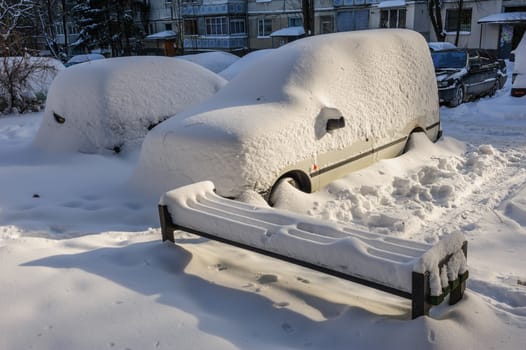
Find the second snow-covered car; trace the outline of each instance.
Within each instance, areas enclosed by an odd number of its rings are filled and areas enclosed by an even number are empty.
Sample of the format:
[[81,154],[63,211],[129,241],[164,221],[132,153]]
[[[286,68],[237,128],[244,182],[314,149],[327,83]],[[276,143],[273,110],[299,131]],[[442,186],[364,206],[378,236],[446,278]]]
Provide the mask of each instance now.
[[512,77],[512,82],[511,95],[517,97],[526,96],[526,35],[523,36],[521,40],[515,51],[515,58],[514,69]]
[[470,55],[467,49],[450,49],[452,50],[435,51],[431,53],[435,69],[440,101],[442,103],[454,107],[465,101],[479,97],[488,95],[492,95],[500,88],[499,69],[500,66],[498,61],[484,58],[477,54]]
[[440,135],[439,107],[434,71],[428,47],[422,35],[410,30],[370,30],[329,34],[300,39],[272,51],[265,56],[264,66],[259,61],[243,70],[216,94],[202,104],[156,126],[145,138],[134,179],[137,184],[154,187],[158,193],[195,182],[206,180],[214,181],[218,194],[227,197],[237,197],[247,190],[259,192],[268,199],[274,188],[283,181],[291,182],[302,191],[311,192],[351,172],[367,166],[380,159],[400,155],[413,131],[422,131],[434,142]]

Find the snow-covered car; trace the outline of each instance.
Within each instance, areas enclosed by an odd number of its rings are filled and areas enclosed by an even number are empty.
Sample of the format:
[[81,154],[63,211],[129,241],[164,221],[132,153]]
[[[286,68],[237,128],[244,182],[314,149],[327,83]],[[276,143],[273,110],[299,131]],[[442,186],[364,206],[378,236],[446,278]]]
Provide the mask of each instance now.
[[80,151],[86,153],[98,153],[110,151],[118,153],[126,146],[141,143],[146,133],[157,124],[191,106],[197,104],[215,94],[227,81],[212,72],[193,63],[168,57],[150,56],[141,57],[126,57],[98,60],[73,66],[60,72],[52,83],[48,93],[43,119],[34,141],[38,147],[50,150]]
[[422,131],[434,142],[440,135],[439,105],[432,61],[424,38],[416,32],[402,29],[344,32],[299,39],[265,55],[265,70],[259,64],[253,69],[245,69],[208,101],[159,125],[148,134],[142,146],[140,159],[134,177],[136,183],[146,177],[158,192],[203,180],[213,180],[219,195],[236,198],[246,191],[256,191],[268,199],[271,192],[282,181],[290,182],[302,191],[311,192],[350,172],[367,166],[379,159],[396,156],[402,153],[412,131]]
[[465,101],[479,97],[489,95],[494,95],[496,91],[500,88],[499,71],[500,63],[495,60],[490,60],[483,58],[478,54],[469,54],[468,50],[464,49],[453,49],[449,50],[434,51],[431,53],[435,70],[440,102],[441,103],[454,107]]
[[97,54],[91,53],[93,54],[84,54],[76,55],[70,58],[65,64],[66,67],[69,67],[78,64],[92,61],[96,60],[105,59],[105,58],[106,57],[101,54]]
[[211,51],[202,53],[178,56],[174,59],[190,61],[206,68],[210,70],[215,73],[218,73],[227,68],[238,60],[239,60],[239,56],[234,55],[234,54],[222,51]]
[[511,95],[517,97],[521,97],[526,95],[526,35],[523,36],[519,44],[515,50],[515,57],[514,68],[512,78],[512,82]]

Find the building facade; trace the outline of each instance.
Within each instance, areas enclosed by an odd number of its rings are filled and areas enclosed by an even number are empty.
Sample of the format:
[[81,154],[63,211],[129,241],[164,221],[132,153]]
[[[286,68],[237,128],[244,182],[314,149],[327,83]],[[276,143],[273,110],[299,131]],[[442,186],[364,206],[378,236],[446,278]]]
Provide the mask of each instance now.
[[[273,35],[285,28],[294,28],[303,26],[305,0],[149,0],[152,20],[157,23],[155,28],[152,27],[149,34],[168,29],[168,24],[153,18],[159,6],[171,7],[171,11],[164,14],[171,24],[171,28],[181,35],[180,44],[186,53],[213,50],[220,50],[243,53],[251,50],[277,47],[306,34],[299,31],[290,31],[283,37]],[[438,41],[430,20],[427,0],[408,1],[404,0],[312,0],[314,22],[311,30],[314,35],[337,32],[382,28],[407,28],[419,32],[429,41]],[[457,41],[457,23],[461,22],[457,46],[471,48],[482,48],[498,52],[500,57],[507,57],[510,50],[516,46],[526,27],[526,20],[480,21],[492,15],[513,12],[526,14],[526,0],[464,0],[462,11],[458,9],[459,0],[443,0],[441,12],[446,41],[453,42]]]

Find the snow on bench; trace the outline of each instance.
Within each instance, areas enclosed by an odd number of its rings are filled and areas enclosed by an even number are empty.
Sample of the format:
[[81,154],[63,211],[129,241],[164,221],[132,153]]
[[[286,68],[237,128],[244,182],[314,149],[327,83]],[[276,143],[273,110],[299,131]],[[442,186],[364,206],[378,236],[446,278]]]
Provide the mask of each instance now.
[[287,261],[368,286],[412,300],[412,318],[428,314],[431,305],[439,305],[449,293],[449,303],[454,304],[462,298],[468,274],[466,259],[467,255],[467,242],[461,233],[452,234],[431,245],[353,229],[340,224],[327,222],[306,216],[272,208],[260,207],[224,198],[215,194],[213,183],[206,181],[178,188],[163,194],[159,204],[159,211],[163,241],[174,241],[174,230],[182,230]]

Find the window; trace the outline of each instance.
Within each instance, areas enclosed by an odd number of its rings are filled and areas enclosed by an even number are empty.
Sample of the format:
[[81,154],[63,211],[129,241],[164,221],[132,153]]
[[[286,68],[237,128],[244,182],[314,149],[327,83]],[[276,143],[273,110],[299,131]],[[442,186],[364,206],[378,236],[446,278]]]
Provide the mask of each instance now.
[[270,36],[270,35],[272,32],[272,20],[270,19],[259,19],[258,22],[258,37],[263,37]]
[[456,32],[457,28],[457,25],[460,19],[460,31],[464,31],[471,32],[472,8],[462,9],[459,20],[459,13],[458,9],[446,9],[446,23],[445,28],[446,32]]
[[245,19],[239,18],[232,18],[230,21],[230,34],[234,35],[237,34],[244,34],[246,33],[245,24]]
[[206,34],[209,35],[228,35],[227,18],[225,17],[209,17],[211,18],[206,18]]
[[301,17],[289,17],[288,20],[288,27],[299,27],[303,26],[303,22]]
[[387,9],[385,10],[381,10],[380,15],[380,28],[406,28],[406,9]]
[[197,27],[197,19],[184,19],[183,26],[184,24],[184,34],[187,35],[196,35],[198,34]]
[[173,28],[171,23],[165,23],[165,30],[168,31],[172,30],[172,28]]
[[334,17],[332,16],[320,16],[320,33],[323,34],[330,33],[334,32]]

